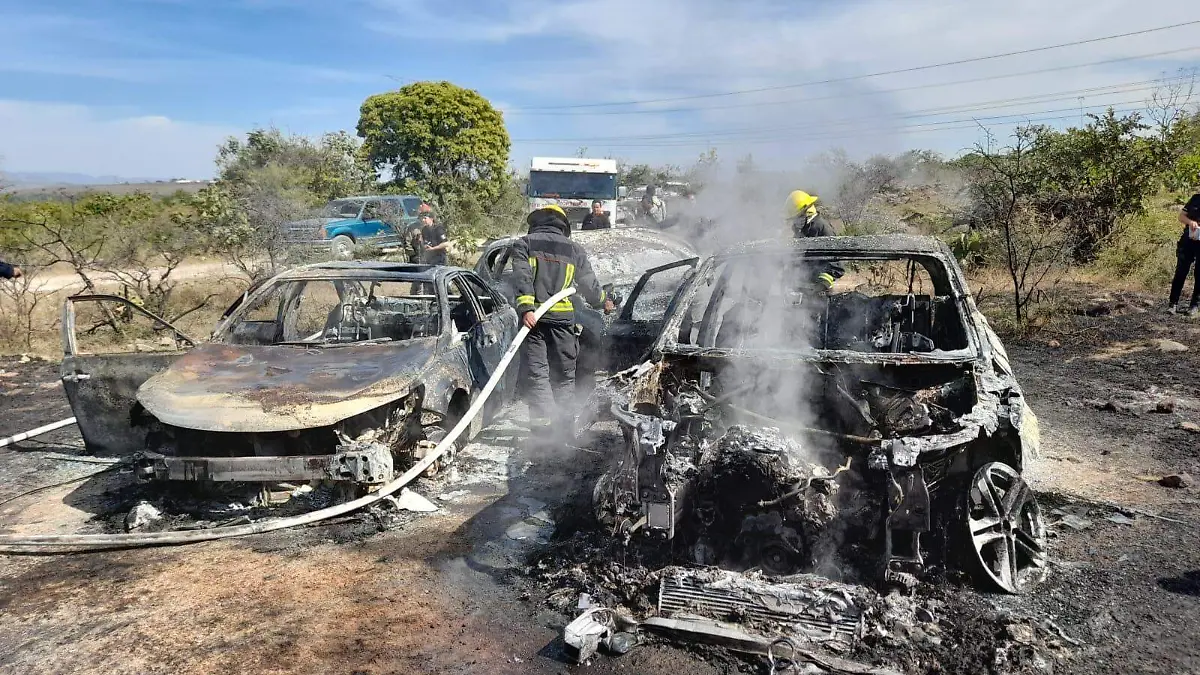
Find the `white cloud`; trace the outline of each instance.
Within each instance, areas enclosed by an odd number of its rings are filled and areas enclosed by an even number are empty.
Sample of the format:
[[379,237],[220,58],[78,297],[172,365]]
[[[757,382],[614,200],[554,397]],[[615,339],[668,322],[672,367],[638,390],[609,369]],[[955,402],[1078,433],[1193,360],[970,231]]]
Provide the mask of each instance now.
[[179,121],[161,116],[112,117],[103,115],[101,110],[80,105],[4,100],[0,100],[0,155],[4,160],[4,170],[16,172],[68,172],[99,175],[202,178],[211,176],[217,147],[227,136],[239,133],[238,129]]

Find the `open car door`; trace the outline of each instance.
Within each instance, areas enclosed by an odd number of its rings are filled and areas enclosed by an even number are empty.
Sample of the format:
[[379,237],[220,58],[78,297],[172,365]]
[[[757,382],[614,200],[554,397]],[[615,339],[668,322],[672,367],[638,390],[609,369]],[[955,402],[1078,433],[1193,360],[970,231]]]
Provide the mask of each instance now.
[[64,390],[77,420],[78,427],[87,447],[94,452],[115,455],[124,455],[144,450],[148,428],[147,420],[136,397],[139,387],[154,374],[164,370],[196,344],[195,340],[173,327],[166,321],[122,297],[109,295],[81,295],[71,297],[65,302],[62,319],[64,350],[61,372]]
[[647,351],[661,332],[667,311],[682,281],[697,265],[699,258],[689,258],[650,269],[642,275],[625,300],[618,318],[609,326],[607,339],[608,369],[613,372],[635,365]]

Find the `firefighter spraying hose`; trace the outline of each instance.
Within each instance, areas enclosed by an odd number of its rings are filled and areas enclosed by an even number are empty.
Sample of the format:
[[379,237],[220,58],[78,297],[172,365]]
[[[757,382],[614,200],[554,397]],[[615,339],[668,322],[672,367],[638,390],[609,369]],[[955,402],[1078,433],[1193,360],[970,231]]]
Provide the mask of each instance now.
[[[351,501],[297,516],[261,521],[245,525],[198,530],[146,533],[68,535],[0,535],[0,553],[9,554],[35,553],[44,555],[47,549],[65,548],[69,550],[137,547],[184,544],[257,534],[311,524],[346,514],[375,503],[401,490],[419,476],[446,452],[480,412],[530,332],[528,326],[522,326],[491,376],[467,411],[441,442],[403,474],[382,486],[378,491]],[[573,286],[556,293],[533,311],[534,318],[539,319],[557,303],[565,300],[577,291]]]

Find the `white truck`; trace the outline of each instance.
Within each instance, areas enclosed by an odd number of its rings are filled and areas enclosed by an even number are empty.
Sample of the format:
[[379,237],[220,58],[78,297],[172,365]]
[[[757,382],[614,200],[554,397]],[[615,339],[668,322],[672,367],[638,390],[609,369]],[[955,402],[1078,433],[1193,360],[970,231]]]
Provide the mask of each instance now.
[[591,209],[592,202],[598,200],[614,226],[617,219],[617,161],[611,159],[533,157],[531,163],[527,193],[529,210],[556,204],[564,210],[574,229],[579,229],[584,217]]

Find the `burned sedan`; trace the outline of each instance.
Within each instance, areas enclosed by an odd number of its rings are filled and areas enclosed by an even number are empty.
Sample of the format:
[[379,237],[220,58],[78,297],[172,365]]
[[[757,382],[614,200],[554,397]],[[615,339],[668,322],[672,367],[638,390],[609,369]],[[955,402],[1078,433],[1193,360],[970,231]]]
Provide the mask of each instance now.
[[[948,248],[932,238],[896,235],[822,238],[754,244],[712,257],[691,272],[672,299],[649,362],[619,374],[611,408],[626,440],[594,491],[597,515],[618,537],[692,562],[735,570],[760,569],[774,575],[815,572],[848,580],[869,579],[911,586],[932,566],[967,571],[978,582],[1009,592],[1023,591],[1045,566],[1044,531],[1036,499],[1020,474],[1037,451],[1038,425],[1016,382],[1005,350],[969,294],[963,275]],[[830,293],[816,292],[808,279],[835,260],[847,271]]]
[[[200,343],[114,295],[75,297],[66,302],[63,320],[65,355],[62,366],[64,386],[86,444],[96,452],[135,456],[138,475],[147,479],[208,482],[332,480],[363,487],[383,483],[441,438],[468,408],[473,396],[489,378],[518,330],[515,310],[471,271],[453,268],[383,263],[344,263],[315,264],[287,271],[252,289],[222,320],[208,343]],[[88,350],[80,342],[92,339],[91,327],[113,324],[123,335],[135,334],[132,317],[148,318],[157,330],[132,353],[115,353],[110,345]],[[506,377],[486,414],[511,397],[515,381]],[[480,418],[464,436],[480,429]]]

